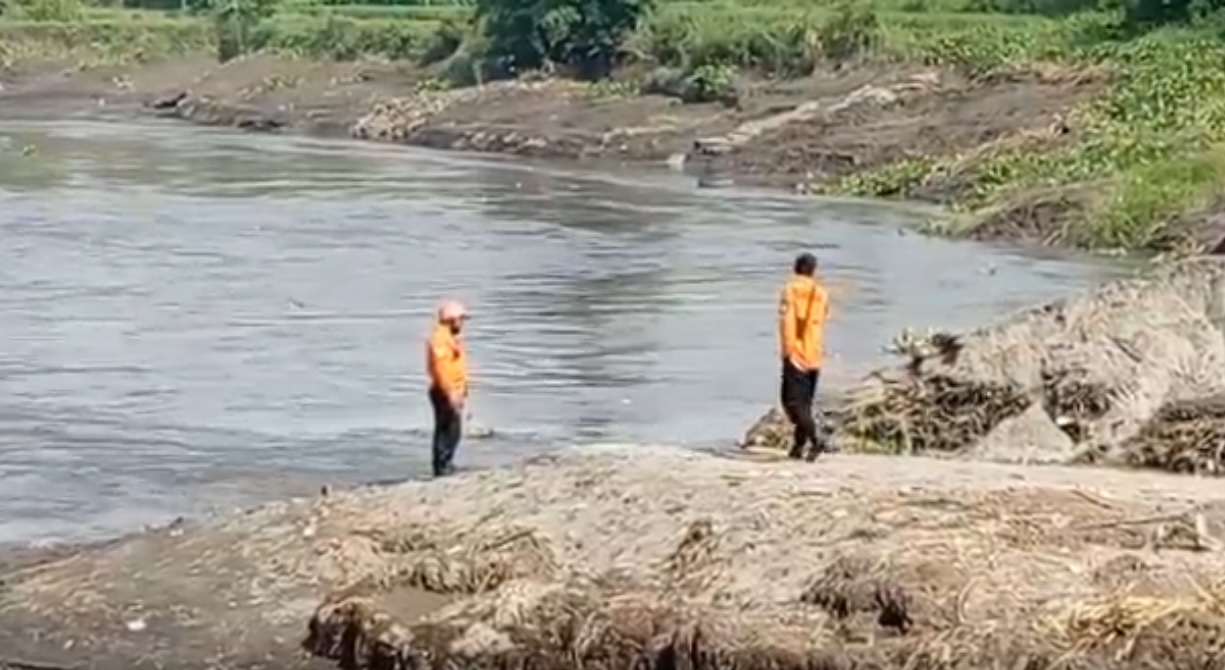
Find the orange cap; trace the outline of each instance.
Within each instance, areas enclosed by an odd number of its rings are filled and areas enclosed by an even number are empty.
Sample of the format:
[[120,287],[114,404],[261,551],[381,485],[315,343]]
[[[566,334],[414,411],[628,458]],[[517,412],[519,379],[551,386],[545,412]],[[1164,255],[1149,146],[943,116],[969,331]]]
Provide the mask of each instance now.
[[468,314],[466,309],[462,303],[453,300],[449,300],[442,303],[438,310],[438,318],[439,322],[457,321],[468,318]]

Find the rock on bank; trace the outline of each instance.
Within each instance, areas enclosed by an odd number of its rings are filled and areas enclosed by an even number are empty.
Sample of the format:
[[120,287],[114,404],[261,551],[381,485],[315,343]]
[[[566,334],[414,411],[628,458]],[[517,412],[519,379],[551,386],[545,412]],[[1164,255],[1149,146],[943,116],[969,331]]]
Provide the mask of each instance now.
[[[1225,260],[1202,258],[1167,267],[1148,276],[1110,282],[1084,294],[1021,311],[995,325],[959,335],[943,333],[899,343],[905,363],[876,371],[836,413],[833,420],[842,440],[853,449],[938,454],[1007,461],[1094,462],[1220,475],[1225,464],[1220,448],[1225,438]],[[786,438],[778,416],[770,414],[748,431],[747,442],[770,445]]]
[[0,659],[67,667],[283,668],[322,664],[327,667],[679,668],[1029,668],[1061,661],[1077,668],[1206,667],[1225,628],[1214,580],[1222,574],[1225,558],[1215,550],[1225,513],[1209,483],[1151,474],[839,455],[819,465],[755,462],[670,448],[633,446],[579,448],[504,470],[275,504],[212,524],[145,535],[1,575]]

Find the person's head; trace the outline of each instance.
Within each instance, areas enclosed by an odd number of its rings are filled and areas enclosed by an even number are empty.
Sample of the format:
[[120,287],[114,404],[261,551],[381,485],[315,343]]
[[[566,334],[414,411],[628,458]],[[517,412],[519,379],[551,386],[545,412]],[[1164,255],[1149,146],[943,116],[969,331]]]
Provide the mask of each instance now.
[[466,309],[459,301],[447,300],[439,307],[437,317],[439,323],[448,327],[453,333],[457,334],[461,332],[464,324],[469,317]]
[[799,255],[795,260],[793,266],[793,273],[810,277],[814,275],[818,264],[816,257],[810,253],[806,252]]

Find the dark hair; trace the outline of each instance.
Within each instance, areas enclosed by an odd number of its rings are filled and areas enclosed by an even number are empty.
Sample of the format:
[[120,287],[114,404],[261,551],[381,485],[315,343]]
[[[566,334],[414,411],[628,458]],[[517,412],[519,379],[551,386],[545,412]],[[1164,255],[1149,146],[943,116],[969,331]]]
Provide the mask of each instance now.
[[812,275],[816,270],[818,263],[816,258],[813,254],[805,252],[799,255],[795,260],[793,267],[795,274]]

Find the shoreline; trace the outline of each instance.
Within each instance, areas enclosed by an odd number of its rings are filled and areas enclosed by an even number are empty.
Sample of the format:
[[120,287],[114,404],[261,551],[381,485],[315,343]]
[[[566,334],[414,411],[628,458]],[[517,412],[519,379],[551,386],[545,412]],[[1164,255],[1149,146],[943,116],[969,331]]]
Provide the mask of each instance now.
[[[577,656],[586,667],[667,666],[662,654],[676,654],[699,669],[748,653],[736,667],[806,667],[830,658],[896,668],[937,640],[953,635],[976,646],[936,667],[960,668],[996,653],[1000,662],[1076,653],[1084,663],[1116,661],[1116,668],[1140,668],[1163,638],[1159,628],[1136,628],[1136,659],[1117,659],[1127,639],[1085,647],[1090,631],[1042,635],[1046,617],[1090,624],[1088,607],[1126,607],[1148,598],[1193,609],[1197,584],[1222,567],[1220,553],[1195,548],[1215,541],[1225,524],[1212,481],[1144,472],[862,455],[834,455],[816,465],[752,461],[735,454],[702,454],[675,447],[641,445],[570,448],[496,471],[283,501],[172,532],[145,533],[15,571],[5,570],[0,595],[0,668],[13,659],[43,667],[75,667],[86,657],[99,670],[147,667],[323,668],[353,662],[409,668],[429,657],[473,668],[531,658],[560,668]],[[1191,662],[1199,651],[1194,645],[1162,652],[1169,661]],[[888,585],[892,605],[875,604],[871,593]],[[989,631],[1010,620],[1011,644]],[[1183,522],[1205,528],[1203,537],[1181,534]],[[579,626],[561,637],[551,637],[550,626]],[[963,613],[951,619],[946,608],[955,600]]]
[[[596,447],[548,454],[505,469],[464,473],[452,480],[369,487],[274,502],[236,514],[86,544],[0,552],[0,650],[0,666],[76,667],[83,658],[102,670],[148,667],[330,668],[354,662],[404,669],[445,662],[461,667],[594,667],[705,668],[917,667],[946,670],[1076,660],[1091,668],[1190,667],[1209,658],[1203,635],[1225,632],[1213,582],[1224,571],[1225,516],[1212,479],[1065,464],[1101,445],[1153,460],[1129,467],[1165,468],[1169,463],[1130,446],[1139,434],[1145,450],[1171,436],[1143,428],[1187,382],[1166,371],[1200,370],[1218,357],[1220,270],[1207,264],[1156,282],[1113,282],[1093,294],[1041,306],[1014,322],[979,329],[951,349],[923,341],[908,353],[921,386],[955,382],[976,388],[1024,377],[1045,402],[1002,409],[980,435],[922,434],[925,440],[959,441],[957,459],[838,454],[812,465],[750,460],[660,446]],[[393,134],[416,123],[417,106],[385,108],[369,117],[369,95],[387,95],[410,83],[394,70],[325,89],[340,94],[286,102],[282,88],[239,104],[223,99],[285,72],[285,61],[261,56],[237,63],[241,76],[200,80],[211,93],[192,93],[160,111],[189,123],[339,138],[355,125]],[[753,122],[724,111],[686,128],[630,137],[624,150],[584,130],[537,134],[481,116],[489,101],[461,91],[402,139],[505,154],[596,161],[629,154],[628,165],[707,138],[706,129],[732,134]],[[7,90],[0,99],[96,114],[100,95],[108,114],[157,114],[143,104],[182,94],[180,72],[117,92],[101,84]],[[1047,375],[1059,344],[1091,351],[1086,359],[1057,360],[1069,370],[1142,383],[1144,414],[1132,406],[1089,407],[1103,380],[1077,378],[1079,396],[1053,411]],[[503,116],[547,108],[592,111],[571,82],[550,80],[493,87]],[[1149,337],[1179,337],[1147,366],[1135,367],[1134,347],[1096,345],[1110,334],[1156,345]],[[299,62],[306,80],[361,66]],[[714,149],[703,158],[725,177],[743,165]],[[913,426],[963,426],[919,406]],[[1024,350],[1002,370],[1001,346]],[[1077,438],[1061,420],[1069,417],[1085,433]],[[1121,415],[1130,421],[1127,435],[1115,425]]]
[[[502,468],[463,472],[451,478],[321,492],[100,542],[9,554],[0,567],[0,666],[124,668],[418,668],[438,662],[453,667],[722,668],[901,667],[960,670],[1073,660],[1087,668],[1193,667],[1208,660],[1214,647],[1197,636],[1225,631],[1216,589],[1225,570],[1225,517],[1217,479],[1174,474],[1202,445],[1185,443],[1186,398],[1220,390],[1208,361],[1225,360],[1219,328],[1225,261],[1205,258],[1145,279],[1115,280],[1087,293],[1033,308],[944,344],[918,343],[909,364],[879,371],[880,380],[906,373],[903,388],[936,388],[936,395],[882,395],[924,451],[831,454],[813,464],[737,450],[704,452],[667,445],[590,445],[550,451]],[[1019,404],[1023,389],[983,396],[983,387],[1032,375],[1040,393],[1059,391],[1063,400]],[[876,416],[862,407],[844,426],[887,438]],[[1154,335],[1171,344],[1145,363],[1124,353]],[[1145,393],[1124,402],[1094,404],[1132,381]],[[925,405],[951,385],[961,388],[963,406]],[[978,411],[993,411],[983,425],[939,412]],[[1169,377],[1179,369],[1202,370],[1201,378]],[[1200,416],[1210,430],[1225,412]],[[1084,451],[1104,454],[1100,462],[1079,460]],[[1179,452],[1159,462],[1155,447]]]
[[[814,193],[814,180],[829,182],[879,166],[935,142],[946,151],[1033,126],[1049,126],[1065,108],[1096,94],[1102,87],[1090,78],[1070,85],[1037,72],[986,83],[972,81],[948,68],[871,64],[843,71],[819,71],[801,80],[748,80],[744,99],[731,108],[721,103],[686,103],[662,94],[624,95],[566,79],[497,81],[477,87],[435,90],[427,71],[401,63],[369,60],[326,62],[264,54],[240,58],[221,66],[204,54],[137,66],[109,66],[83,70],[45,66],[5,84],[0,105],[25,114],[55,110],[55,115],[177,119],[195,125],[336,139],[345,138],[469,153],[575,162],[593,167],[650,165],[695,179],[698,187],[734,186],[804,194]],[[945,198],[937,188],[918,192],[909,201],[948,217]]]

